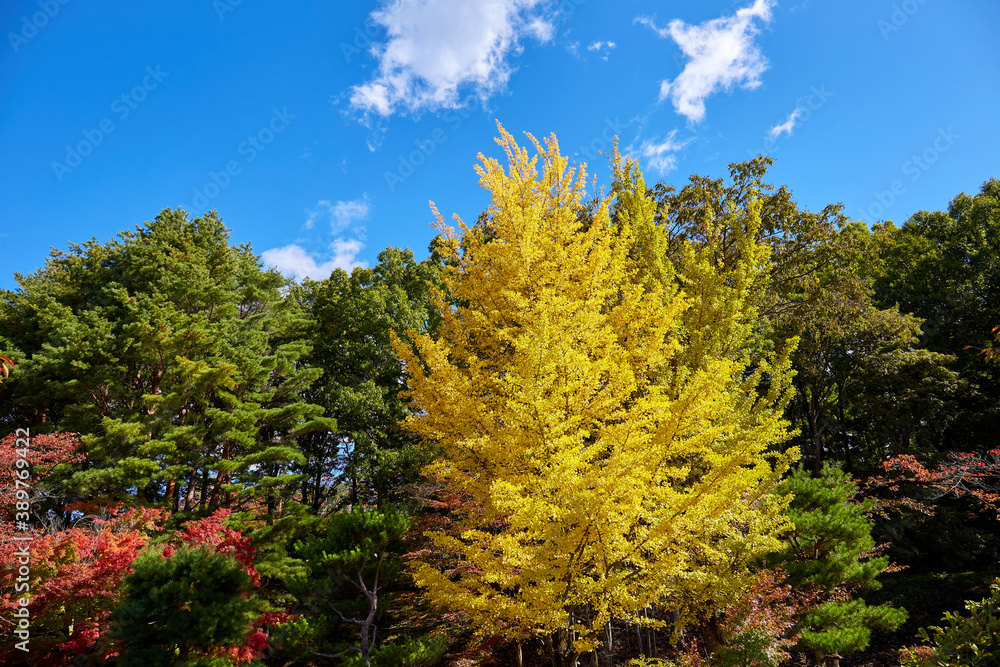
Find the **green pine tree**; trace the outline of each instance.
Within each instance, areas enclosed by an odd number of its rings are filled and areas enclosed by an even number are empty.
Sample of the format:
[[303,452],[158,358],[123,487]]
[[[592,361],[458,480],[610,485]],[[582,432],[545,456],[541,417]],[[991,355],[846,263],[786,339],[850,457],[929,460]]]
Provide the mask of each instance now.
[[180,665],[219,666],[232,664],[227,658],[211,656],[216,650],[241,646],[249,633],[251,624],[260,611],[259,602],[250,595],[253,588],[250,577],[238,562],[209,548],[181,547],[168,558],[164,558],[162,550],[155,549],[144,552],[133,562],[131,574],[125,578],[126,599],[113,615],[122,649],[119,665],[126,667],[155,667]]
[[265,272],[250,247],[230,245],[228,230],[214,212],[190,221],[183,211],[165,210],[156,219],[101,245],[93,240],[64,252],[55,251],[44,267],[28,276],[17,276],[21,287],[0,297],[0,337],[7,338],[25,360],[17,379],[15,403],[35,427],[83,433],[88,456],[87,468],[74,471],[68,487],[83,494],[144,496],[147,501],[187,510],[210,511],[220,506],[230,507],[245,493],[262,497],[269,516],[299,481],[291,463],[304,460],[297,447],[297,437],[310,430],[331,428],[334,422],[321,417],[322,407],[303,402],[301,394],[322,372],[299,363],[310,349],[302,334],[306,317],[297,302],[282,295],[286,282],[277,272]]
[[309,574],[294,586],[307,603],[320,600],[319,613],[328,615],[331,608],[339,620],[350,627],[350,640],[345,648],[336,635],[318,638],[322,642],[333,642],[343,654],[357,650],[364,665],[370,665],[377,635],[377,620],[386,603],[384,591],[399,574],[402,564],[398,557],[402,547],[401,539],[411,525],[405,514],[395,509],[373,510],[336,513],[330,517],[324,533],[313,535],[297,545],[298,555],[309,564]]
[[869,606],[861,599],[852,597],[858,592],[880,588],[877,578],[889,565],[888,556],[868,556],[876,546],[871,536],[872,521],[865,516],[874,501],[854,502],[858,489],[848,475],[836,467],[826,465],[817,479],[801,468],[783,481],[777,492],[793,496],[786,512],[796,527],[786,536],[784,549],[767,558],[767,566],[781,566],[788,574],[786,582],[798,590],[817,592],[823,602],[801,619],[799,648],[813,651],[821,665],[827,657],[862,651],[867,647],[873,630],[892,631],[906,621],[906,610],[887,605]]

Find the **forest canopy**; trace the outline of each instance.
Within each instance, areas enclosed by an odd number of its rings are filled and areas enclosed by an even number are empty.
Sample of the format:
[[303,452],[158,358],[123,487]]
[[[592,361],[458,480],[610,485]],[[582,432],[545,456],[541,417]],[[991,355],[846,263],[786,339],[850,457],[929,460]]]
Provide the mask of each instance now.
[[[686,185],[648,184],[636,162],[613,151],[608,188],[588,191],[588,171],[561,153],[555,136],[520,143],[498,125],[505,163],[481,155],[477,173],[491,203],[475,222],[444,223],[422,262],[409,249],[385,248],[374,266],[296,283],[267,268],[249,246],[235,245],[216,211],[195,218],[172,208],[108,241],[73,243],[0,295],[0,602],[5,619],[31,619],[0,654],[2,664],[298,664],[319,665],[548,664],[778,665],[799,658],[824,665],[871,648],[881,632],[895,648],[917,645],[916,631],[961,604],[947,596],[929,605],[914,592],[921,580],[970,582],[955,594],[985,592],[990,601],[901,655],[908,664],[932,664],[997,601],[989,586],[1000,548],[1000,411],[994,341],[1000,318],[1000,180],[954,198],[945,211],[919,212],[901,224],[852,222],[837,204],[812,213],[766,179],[769,157],[731,165],[727,179],[692,176]],[[31,573],[23,574],[16,557],[31,538]]]

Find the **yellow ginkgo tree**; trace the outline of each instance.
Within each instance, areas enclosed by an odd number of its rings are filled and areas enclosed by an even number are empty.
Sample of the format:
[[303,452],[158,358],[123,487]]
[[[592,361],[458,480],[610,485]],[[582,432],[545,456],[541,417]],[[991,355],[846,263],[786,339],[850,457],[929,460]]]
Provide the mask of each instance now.
[[639,620],[641,610],[653,604],[685,613],[694,598],[708,605],[742,585],[747,562],[778,547],[777,537],[786,527],[780,511],[783,501],[768,494],[793,455],[772,452],[789,434],[780,413],[788,385],[787,362],[699,356],[697,366],[683,373],[684,313],[690,303],[669,270],[650,280],[648,250],[656,231],[641,179],[618,185],[630,191],[632,215],[617,214],[614,225],[604,204],[583,225],[579,214],[586,181],[585,168],[571,169],[552,136],[542,144],[528,135],[538,155],[531,156],[501,127],[499,141],[510,167],[480,155],[479,182],[493,197],[481,225],[450,230],[438,217],[449,259],[439,303],[442,319],[434,337],[413,334],[413,346],[395,342],[409,372],[409,395],[416,411],[406,426],[441,446],[444,455],[427,470],[472,496],[475,508],[459,536],[431,533],[437,546],[460,555],[461,567],[449,570],[418,564],[415,578],[435,603],[466,612],[481,632],[516,638],[549,635],[561,661],[596,647],[610,619]]

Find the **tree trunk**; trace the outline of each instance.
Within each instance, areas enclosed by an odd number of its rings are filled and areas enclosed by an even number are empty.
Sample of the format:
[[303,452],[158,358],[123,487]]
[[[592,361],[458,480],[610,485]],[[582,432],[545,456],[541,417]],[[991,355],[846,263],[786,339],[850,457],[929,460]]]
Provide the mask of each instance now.
[[201,483],[199,499],[199,503],[204,507],[207,496],[208,498],[209,474],[208,467],[203,469]]
[[710,653],[716,653],[724,644],[719,623],[719,617],[713,612],[707,619],[701,614],[698,615],[702,625],[706,642],[706,650]]
[[820,416],[819,401],[815,388],[810,397],[810,409],[808,417],[809,421],[813,448],[813,471],[816,476],[819,476],[822,470],[822,438],[821,429],[819,423]]
[[553,634],[553,645],[554,663],[556,667],[576,667],[576,662],[575,658],[572,654],[571,638],[569,629],[562,629]]
[[606,634],[607,636],[606,651],[608,659],[608,666],[611,667],[614,665],[614,655],[615,657],[614,649],[613,632],[610,619],[606,625]]
[[358,581],[362,591],[369,602],[369,612],[361,624],[361,644],[362,654],[366,666],[370,666],[370,654],[375,641],[377,630],[374,624],[378,605],[379,573],[385,553],[379,555],[379,561],[376,571],[374,582],[370,590],[366,586],[360,571],[358,571]]
[[209,511],[210,513],[217,509],[219,505],[221,487],[223,483],[228,483],[229,473],[227,472],[219,472],[212,489],[209,504]]
[[195,490],[198,479],[198,472],[197,468],[193,468],[189,476],[187,490],[185,498],[185,511],[191,511],[194,501]]
[[[647,644],[650,657],[655,657],[657,650],[656,644],[655,629],[653,626],[649,626]],[[651,619],[651,610],[647,607],[644,612],[644,614],[647,619]]]

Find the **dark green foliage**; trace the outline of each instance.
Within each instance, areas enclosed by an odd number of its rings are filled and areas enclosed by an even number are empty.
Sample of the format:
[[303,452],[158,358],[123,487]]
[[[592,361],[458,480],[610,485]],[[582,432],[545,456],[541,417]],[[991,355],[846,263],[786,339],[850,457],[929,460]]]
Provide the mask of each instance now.
[[[360,632],[360,644],[357,648],[365,663],[374,655],[380,602],[385,603],[383,591],[399,575],[401,564],[398,555],[402,549],[401,539],[412,524],[406,515],[398,510],[388,508],[383,510],[358,510],[351,512],[340,512],[331,516],[323,533],[312,536],[297,546],[298,556],[308,563],[309,575],[294,586],[294,591],[307,601],[321,603],[314,608],[322,614],[332,610],[345,625],[355,625]],[[341,632],[331,636],[317,638],[331,643],[340,651],[350,650],[351,645],[357,646],[355,629],[351,628],[348,633]],[[321,622],[317,627],[336,627],[336,620],[330,617],[326,623]]]
[[250,578],[240,564],[208,547],[200,548],[182,547],[165,559],[161,550],[150,550],[137,557],[132,566],[134,572],[125,579],[126,600],[112,617],[119,627],[119,638],[124,651],[119,663],[126,667],[155,667],[170,665],[193,665],[230,664],[223,657],[212,658],[213,650],[238,647],[246,640],[252,622],[259,612],[259,603],[250,596],[252,589]]
[[1000,535],[997,530],[996,516],[992,512],[984,511],[977,499],[945,497],[935,501],[931,515],[918,512],[893,513],[876,519],[873,533],[881,541],[891,542],[894,561],[907,566],[914,572],[958,572],[981,568],[988,568],[1000,561]]
[[789,303],[771,318],[777,340],[797,335],[800,341],[792,356],[796,392],[788,413],[800,426],[799,444],[816,474],[826,459],[838,461],[847,469],[864,474],[873,472],[887,453],[908,453],[937,444],[943,424],[948,423],[959,380],[947,366],[953,358],[918,348],[921,320],[892,306],[879,308],[873,300],[872,280],[881,267],[878,241],[861,223],[849,223],[822,237],[807,253],[813,262],[804,267],[801,259],[796,265],[809,271],[789,285],[795,290],[785,296]]
[[879,229],[884,247],[885,268],[875,282],[876,299],[884,305],[894,305],[925,320],[921,342],[928,350],[956,356],[954,367],[965,382],[964,390],[955,405],[954,418],[948,423],[939,446],[941,450],[986,451],[1000,445],[1000,408],[995,399],[1000,389],[1000,366],[984,363],[976,349],[990,347],[993,327],[1000,323],[1000,180],[990,179],[975,196],[961,194],[953,199],[946,212],[917,212],[901,228],[889,223]]
[[[403,385],[403,369],[391,345],[391,331],[405,337],[408,330],[425,331],[431,323],[430,290],[439,270],[433,262],[416,263],[411,251],[388,248],[379,254],[379,263],[371,269],[355,269],[350,275],[338,269],[324,282],[307,281],[295,294],[312,318],[309,333],[314,348],[305,361],[323,370],[323,375],[306,394],[311,402],[324,406],[326,416],[336,420],[337,427],[332,433],[317,432],[301,442],[308,461],[301,468],[307,477],[303,484],[302,494],[317,510],[341,483],[348,491],[334,502],[386,504],[401,499],[406,485],[416,480],[419,470],[428,462],[430,454],[415,436],[400,427],[399,422],[409,415],[409,404],[399,395]],[[331,469],[340,473],[328,480]]]
[[[437,664],[444,656],[446,649],[446,642],[444,636],[426,640],[401,637],[399,640],[385,643],[378,647],[372,652],[370,664],[375,667],[425,667]],[[365,664],[364,659],[358,654],[350,654],[344,662],[344,667],[357,667]]]
[[965,607],[969,615],[946,612],[942,619],[946,626],[932,626],[926,629],[920,628],[919,635],[925,645],[903,650],[901,664],[905,667],[989,667],[1000,664],[1000,579],[991,586],[991,596],[978,602],[968,601]]
[[25,359],[12,398],[27,426],[81,432],[87,448],[88,466],[74,473],[69,486],[80,493],[115,496],[142,495],[147,501],[172,503],[174,508],[211,510],[245,494],[266,498],[268,514],[293,476],[288,463],[302,459],[295,442],[298,434],[334,425],[320,417],[321,407],[306,404],[299,396],[321,372],[298,363],[311,347],[303,336],[304,316],[297,303],[281,295],[286,281],[276,272],[265,272],[249,247],[231,247],[228,231],[214,212],[191,221],[183,211],[164,210],[155,220],[102,245],[93,240],[64,252],[54,251],[45,267],[28,276],[18,276],[20,290],[1,294],[0,333]]
[[856,652],[868,646],[871,630],[892,631],[908,618],[905,610],[884,605],[869,607],[862,599],[850,599],[857,593],[879,587],[877,577],[889,564],[888,557],[868,555],[876,547],[871,535],[872,522],[865,515],[873,502],[857,503],[853,499],[858,489],[848,476],[836,467],[825,466],[817,479],[801,468],[781,483],[779,492],[793,495],[787,511],[796,528],[786,537],[787,547],[768,558],[768,566],[781,566],[788,574],[786,582],[801,591],[817,591],[824,601],[800,621],[801,635],[799,646],[815,652],[819,656]]

